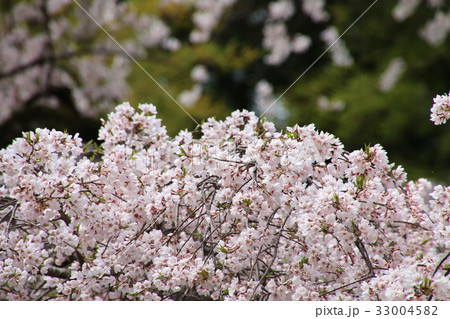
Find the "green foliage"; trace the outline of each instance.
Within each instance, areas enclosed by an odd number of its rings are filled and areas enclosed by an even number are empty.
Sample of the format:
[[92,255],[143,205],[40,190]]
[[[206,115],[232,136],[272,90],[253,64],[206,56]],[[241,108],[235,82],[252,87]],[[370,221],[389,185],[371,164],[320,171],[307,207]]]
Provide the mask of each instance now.
[[304,257],[303,257],[301,261],[299,263],[299,268],[302,269],[303,269],[303,268],[305,264],[309,264],[308,258]]

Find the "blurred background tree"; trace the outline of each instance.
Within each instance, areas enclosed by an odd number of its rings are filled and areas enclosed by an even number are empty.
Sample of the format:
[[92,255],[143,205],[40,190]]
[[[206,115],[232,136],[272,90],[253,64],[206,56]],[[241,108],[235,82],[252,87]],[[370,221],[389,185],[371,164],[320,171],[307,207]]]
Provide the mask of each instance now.
[[[391,161],[404,166],[412,179],[427,177],[435,181],[450,182],[450,129],[448,125],[436,127],[428,119],[433,96],[448,92],[450,85],[450,38],[450,2],[442,0],[361,1],[357,0],[154,0],[102,1],[82,0],[78,3],[97,20],[186,110],[198,122],[212,116],[221,119],[235,109],[250,109],[275,121],[281,130],[287,125],[315,123],[319,129],[335,134],[351,150],[378,143],[387,149]],[[81,131],[84,139],[95,138],[98,117],[104,116],[119,100],[129,100],[134,104],[150,102],[156,105],[160,116],[172,136],[182,129],[193,129],[197,124],[155,83],[72,1],[41,0],[17,1],[7,0],[0,3],[0,86],[2,122],[0,129],[3,147],[19,132],[39,126],[66,128],[73,132]],[[37,36],[43,44],[37,50],[35,45]],[[23,69],[35,59],[42,62]],[[47,114],[38,122],[38,114]],[[56,120],[48,122],[57,113]]]

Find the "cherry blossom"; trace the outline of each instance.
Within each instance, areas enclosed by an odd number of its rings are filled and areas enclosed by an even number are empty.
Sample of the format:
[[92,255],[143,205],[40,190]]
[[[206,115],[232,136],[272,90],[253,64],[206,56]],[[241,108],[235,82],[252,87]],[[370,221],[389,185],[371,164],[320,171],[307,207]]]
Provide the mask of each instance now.
[[136,109],[128,103],[122,103],[103,122],[98,137],[104,142],[96,149],[84,147],[79,137],[45,128],[26,133],[0,152],[0,299],[15,300],[395,300],[448,300],[450,288],[448,275],[450,187],[434,186],[426,180],[408,181],[404,170],[390,162],[382,146],[375,145],[351,152],[345,150],[339,139],[330,134],[317,131],[314,125],[289,127],[283,132],[276,131],[274,124],[248,111],[235,111],[222,122],[210,117],[193,132],[183,131],[171,139],[157,117],[156,107],[150,104],[139,105]]
[[425,24],[419,31],[419,35],[432,46],[436,47],[442,44],[450,31],[450,12],[445,13],[441,11],[437,11],[434,17]]
[[326,0],[303,0],[302,3],[302,8],[304,12],[310,16],[313,21],[318,22],[323,22],[329,19],[329,15],[325,10],[324,8],[326,4]]
[[403,58],[398,57],[393,59],[392,59],[390,63],[386,69],[382,74],[379,80],[379,87],[381,91],[386,92],[390,91],[396,84],[401,76],[406,70],[407,66]]
[[268,9],[269,13],[269,18],[275,20],[286,20],[290,18],[295,12],[295,7],[292,1],[290,0],[282,0],[278,1],[269,3]]
[[445,124],[450,117],[450,92],[449,95],[445,94],[441,95],[437,95],[433,100],[434,103],[430,111],[431,111],[430,120],[436,125]]
[[406,19],[413,14],[421,2],[421,0],[399,0],[397,4],[394,8],[392,14],[394,18],[398,21],[402,21]]
[[256,85],[254,95],[255,109],[259,114],[264,114],[281,122],[285,121],[289,116],[289,112],[283,105],[283,99],[276,101],[273,92],[273,88],[271,84],[264,80],[260,80]]
[[353,65],[353,59],[350,54],[342,40],[339,37],[338,30],[334,27],[329,27],[321,33],[321,38],[326,44],[329,48],[331,55],[332,61],[337,65],[345,67]]
[[331,100],[326,96],[320,96],[317,100],[317,107],[322,110],[341,111],[345,108],[345,104],[342,101],[338,100]]
[[[28,107],[44,105],[54,109],[65,107],[73,108],[81,117],[96,118],[100,112],[111,111],[111,106],[124,98],[129,92],[127,78],[131,70],[131,62],[126,53],[138,58],[145,57],[148,49],[160,48],[171,51],[179,48],[181,42],[171,36],[170,29],[157,17],[139,14],[123,1],[107,0],[93,0],[78,2],[67,0],[35,0],[31,1],[16,1],[9,7],[5,6],[4,18],[0,24],[0,98],[2,102],[2,111],[0,115],[0,125],[6,122],[15,112],[19,112]],[[109,32],[114,37],[119,30],[127,30],[128,36],[121,39],[122,46],[127,52],[123,51],[104,31]]]

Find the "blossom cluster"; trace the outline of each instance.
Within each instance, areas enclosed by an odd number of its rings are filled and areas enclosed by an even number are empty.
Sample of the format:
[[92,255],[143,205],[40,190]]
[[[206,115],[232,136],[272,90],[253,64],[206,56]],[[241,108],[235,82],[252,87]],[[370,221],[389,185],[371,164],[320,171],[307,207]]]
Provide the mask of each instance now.
[[390,63],[386,69],[380,77],[379,82],[379,89],[383,92],[387,92],[391,90],[395,86],[399,79],[406,70],[406,64],[403,58],[397,57],[392,59]]
[[386,153],[379,144],[348,153],[335,136],[315,130],[314,125],[290,127],[279,133],[273,124],[248,111],[236,111],[223,121],[208,119],[193,132],[182,131],[173,139],[168,136],[152,104],[143,104],[137,110],[124,102],[104,121],[99,133],[103,145],[94,149],[83,147],[80,137],[46,129],[26,133],[0,152],[0,299],[15,300],[395,300],[445,300],[450,298],[447,256],[450,245],[450,187],[435,186],[423,179],[408,182],[402,168],[389,163]]
[[396,21],[402,21],[406,19],[412,15],[420,4],[422,0],[399,0],[395,7],[393,9],[392,14]]
[[329,27],[321,33],[321,38],[327,45],[331,54],[332,61],[337,65],[345,67],[353,65],[353,59],[345,45],[340,38],[337,29],[334,27]]
[[266,24],[263,30],[264,39],[263,40],[263,48],[269,51],[269,54],[265,56],[264,60],[267,65],[278,65],[282,63],[290,56],[291,52],[298,53],[304,52],[311,46],[311,41],[309,37],[304,35],[298,34],[294,35],[291,39],[287,31],[285,24],[280,22]]
[[260,80],[256,85],[254,93],[254,108],[256,112],[261,114],[265,114],[270,117],[275,119],[282,123],[288,119],[289,115],[288,110],[284,107],[283,103],[283,99],[276,100],[274,96],[273,87],[270,83],[264,80]]
[[330,100],[327,96],[321,95],[317,100],[317,105],[318,109],[332,111],[338,111],[336,112],[342,111],[345,107],[345,103],[339,100]]
[[[438,46],[442,44],[450,31],[450,12],[445,13],[441,10],[445,2],[442,0],[427,0],[428,7],[436,9],[434,17],[425,24],[419,31],[419,35],[432,46]],[[413,15],[422,1],[420,0],[399,0],[397,4],[393,9],[392,14],[396,21],[401,22]]]
[[445,124],[450,117],[450,91],[449,94],[437,95],[433,100],[434,103],[430,111],[431,111],[430,119],[436,125]]
[[[181,43],[170,35],[170,29],[159,18],[139,14],[128,5],[126,1],[104,0],[93,0],[77,2],[69,0],[34,0],[32,1],[15,1],[9,6],[4,6],[0,26],[0,99],[2,103],[2,112],[0,112],[0,125],[7,121],[13,114],[31,106],[44,105],[55,108],[63,106],[71,106],[85,117],[96,117],[100,112],[111,111],[111,105],[123,99],[129,91],[127,78],[131,70],[131,62],[126,53],[131,54],[136,58],[145,56],[147,49],[160,48],[167,50],[176,50]],[[107,36],[104,30],[114,35],[120,31],[126,31],[129,35],[121,39],[122,48],[118,47],[114,40]],[[68,96],[60,92],[68,92]]]
[[219,23],[226,10],[235,4],[238,0],[160,0],[159,3],[161,7],[166,7],[172,4],[180,5],[191,8],[193,9],[192,20],[194,28],[189,35],[189,41],[194,44],[204,43],[210,40],[212,33]]
[[[444,0],[427,0],[427,6],[435,10],[435,16],[427,22],[423,27],[419,29],[419,35],[432,46],[438,46],[442,44],[450,31],[450,12],[446,13],[442,10],[444,4]],[[393,9],[392,14],[396,21],[401,22],[413,15],[421,3],[421,0],[399,0],[397,4]]]
[[205,65],[196,65],[192,70],[190,75],[194,83],[193,87],[189,90],[182,91],[178,98],[182,105],[189,107],[193,106],[198,100],[200,98],[203,91],[203,85],[208,82],[209,78],[209,73]]
[[429,44],[436,47],[442,44],[450,32],[450,10],[447,14],[440,11],[435,14],[433,19],[427,22],[427,23],[420,31],[420,36],[426,40]]

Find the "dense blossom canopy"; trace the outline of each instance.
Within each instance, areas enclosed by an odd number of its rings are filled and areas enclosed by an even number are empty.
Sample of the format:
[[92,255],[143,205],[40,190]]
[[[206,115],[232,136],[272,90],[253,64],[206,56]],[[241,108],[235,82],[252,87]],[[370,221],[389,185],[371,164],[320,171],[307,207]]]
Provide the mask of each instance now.
[[314,125],[289,127],[283,132],[277,132],[273,124],[247,111],[237,111],[223,121],[209,119],[193,132],[183,131],[171,140],[157,117],[155,106],[146,104],[139,106],[139,112],[125,102],[107,117],[98,133],[103,145],[95,150],[83,148],[81,138],[43,128],[25,134],[0,152],[0,299],[17,300],[280,300],[445,300],[450,298],[450,285],[448,261],[450,242],[450,187],[435,186],[423,179],[408,182],[402,168],[389,163],[386,153],[379,144],[349,153],[335,136],[315,130]]

